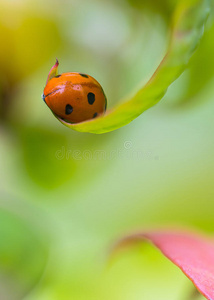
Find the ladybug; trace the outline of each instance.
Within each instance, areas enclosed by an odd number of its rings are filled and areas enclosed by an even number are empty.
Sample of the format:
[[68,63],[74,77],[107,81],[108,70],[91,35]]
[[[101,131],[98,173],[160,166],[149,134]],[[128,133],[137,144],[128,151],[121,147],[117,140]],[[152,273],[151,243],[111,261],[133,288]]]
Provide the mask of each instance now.
[[86,74],[73,72],[65,73],[58,75],[57,74],[58,67],[59,63],[57,59],[55,64],[50,71],[48,77],[44,90],[42,98],[47,105],[56,116],[70,123],[76,123],[85,121],[91,119],[95,118],[103,114],[106,110],[107,104],[107,100],[104,92],[100,84],[92,77]]

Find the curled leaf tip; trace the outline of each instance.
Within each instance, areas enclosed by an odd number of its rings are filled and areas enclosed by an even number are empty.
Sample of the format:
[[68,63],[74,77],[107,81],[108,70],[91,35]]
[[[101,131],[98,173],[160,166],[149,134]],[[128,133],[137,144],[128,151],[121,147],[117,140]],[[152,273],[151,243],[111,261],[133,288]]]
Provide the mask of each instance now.
[[55,67],[56,65],[58,67],[59,66],[59,62],[57,58],[56,59]]
[[48,75],[48,77],[46,83],[47,84],[53,77],[57,76],[58,72],[58,70],[59,62],[57,58],[56,57],[56,62],[52,68],[51,69]]
[[109,112],[109,110],[102,116],[82,122],[73,124],[62,122],[65,126],[80,132],[88,132],[98,134],[109,132],[117,129],[128,124],[148,109],[158,103],[164,96],[168,88],[182,73],[187,67],[189,61],[194,51],[199,43],[204,31],[204,27],[210,7],[209,2],[205,0],[179,0],[172,21],[173,25],[172,28],[171,37],[166,55],[147,84],[134,94],[134,96],[119,104]]

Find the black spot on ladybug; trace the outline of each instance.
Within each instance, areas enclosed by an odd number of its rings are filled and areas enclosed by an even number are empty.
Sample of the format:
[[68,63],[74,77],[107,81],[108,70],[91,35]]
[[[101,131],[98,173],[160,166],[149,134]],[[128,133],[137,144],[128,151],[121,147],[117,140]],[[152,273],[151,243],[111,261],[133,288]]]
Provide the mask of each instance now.
[[73,111],[73,107],[69,104],[67,104],[65,108],[65,114],[68,115],[72,113]]
[[81,73],[78,74],[81,75],[83,77],[88,78],[88,75]]
[[99,113],[94,113],[93,118],[96,118],[98,114]]
[[62,75],[56,75],[55,78],[58,78]]
[[89,92],[87,96],[88,100],[88,102],[90,105],[94,105],[93,104],[95,100],[95,94],[90,92],[90,94]]

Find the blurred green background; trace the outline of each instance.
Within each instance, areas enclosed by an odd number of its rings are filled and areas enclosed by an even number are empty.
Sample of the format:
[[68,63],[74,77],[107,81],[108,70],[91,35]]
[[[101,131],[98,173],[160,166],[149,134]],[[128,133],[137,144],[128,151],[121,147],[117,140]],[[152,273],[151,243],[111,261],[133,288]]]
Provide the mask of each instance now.
[[159,104],[146,112],[129,125],[111,133],[100,135],[77,133],[65,127],[55,119],[41,98],[49,70],[58,58],[60,63],[59,72],[81,72],[90,74],[100,82],[106,92],[109,108],[134,91],[149,79],[166,52],[170,31],[170,20],[176,4],[176,0],[61,0],[0,0],[0,139],[0,300],[7,300],[108,300],[167,300],[183,300],[191,291],[191,285],[181,272],[149,245],[127,249],[110,264],[107,263],[108,251],[117,238],[134,230],[153,227],[177,225],[195,227],[208,232],[213,232],[214,221],[213,182],[214,120],[213,116],[214,70],[214,33],[213,12],[211,12],[201,44],[192,58],[187,71],[170,87],[167,94]]

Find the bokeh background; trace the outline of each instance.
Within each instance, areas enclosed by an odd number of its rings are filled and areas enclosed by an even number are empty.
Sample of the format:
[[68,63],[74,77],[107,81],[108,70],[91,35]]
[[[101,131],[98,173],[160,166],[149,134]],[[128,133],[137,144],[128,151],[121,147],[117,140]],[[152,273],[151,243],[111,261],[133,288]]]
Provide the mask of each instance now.
[[108,262],[109,249],[118,238],[134,230],[176,225],[187,226],[213,233],[214,221],[213,182],[214,154],[214,104],[213,100],[214,86],[214,34],[213,11],[208,19],[205,32],[200,45],[192,58],[188,69],[169,89],[167,94],[161,102],[127,126],[113,132],[101,135],[94,135],[75,132],[65,127],[57,121],[41,99],[47,76],[57,56],[60,63],[59,72],[77,71],[90,74],[102,84],[108,99],[108,106],[113,107],[116,103],[136,90],[149,79],[161,60],[167,48],[170,32],[170,20],[176,4],[175,0],[45,0],[1,0],[0,5],[0,205],[0,300],[7,300],[152,300],[184,300],[191,291],[192,286],[179,270],[148,245],[141,245],[125,250],[112,261]]

